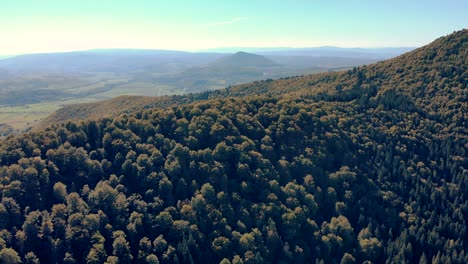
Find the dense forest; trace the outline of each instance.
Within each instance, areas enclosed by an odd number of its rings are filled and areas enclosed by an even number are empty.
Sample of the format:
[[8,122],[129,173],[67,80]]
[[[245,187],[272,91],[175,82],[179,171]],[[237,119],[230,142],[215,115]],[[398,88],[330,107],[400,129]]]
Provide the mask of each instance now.
[[[425,47],[391,60],[342,72],[263,81],[212,92],[166,99],[164,106],[139,110],[112,117],[51,125],[43,130],[8,137],[0,142],[0,263],[346,263],[468,263],[468,89],[468,30],[463,30],[439,39]],[[181,98],[183,103],[172,103]]]

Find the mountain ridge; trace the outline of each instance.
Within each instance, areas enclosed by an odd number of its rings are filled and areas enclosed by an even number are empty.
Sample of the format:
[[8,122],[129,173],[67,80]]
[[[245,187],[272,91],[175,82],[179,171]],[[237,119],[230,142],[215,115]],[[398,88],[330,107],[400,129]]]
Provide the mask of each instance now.
[[347,48],[332,46],[323,46],[319,47],[300,47],[296,48],[288,47],[257,48],[253,47],[236,47],[220,48],[201,50],[207,52],[213,52],[232,53],[241,50],[251,53],[254,53],[262,55],[298,55],[321,56],[325,56],[330,55],[322,52],[327,51],[334,51],[339,52],[342,56],[349,57],[354,57],[358,54],[365,54],[374,53],[380,57],[382,53],[393,54],[399,54],[410,51],[415,49],[417,47],[386,47],[364,48]]
[[[417,76],[412,77],[421,79],[434,78],[429,76],[428,69],[440,71],[437,63],[441,62],[446,53],[457,52],[462,59],[458,61],[457,72],[461,81],[466,74],[467,68],[463,61],[468,58],[467,49],[468,30],[465,29],[444,37],[439,38],[427,45],[410,52],[382,62],[345,71],[330,73],[322,73],[310,75],[284,78],[277,80],[257,81],[252,83],[235,86],[222,90],[203,93],[202,98],[239,97],[260,94],[266,94],[279,95],[289,93],[301,94],[305,96],[334,96],[338,93],[343,93],[352,98],[353,94],[360,91],[356,85],[365,84],[365,89],[375,89],[371,97],[375,96],[377,92],[383,93],[388,90],[394,89],[402,83],[405,83],[404,78],[412,70],[405,65],[410,61],[418,64],[429,63],[416,72]],[[66,113],[72,113],[71,109],[78,111],[80,105],[67,106],[48,117],[38,126],[43,128],[45,124],[75,120],[79,120],[72,117],[68,118]],[[156,105],[168,105],[169,99],[147,98],[146,101]],[[416,103],[422,107],[430,106],[433,98],[424,97],[418,99]],[[401,91],[407,95],[415,94],[420,87],[412,85]],[[444,106],[449,109],[452,114],[456,114],[457,107],[467,107],[459,102],[457,104]],[[96,113],[92,114],[85,111],[81,117],[85,119],[90,116],[99,117]],[[196,98],[197,94],[178,97],[192,102],[191,98]],[[455,48],[449,47],[448,43],[456,38]],[[445,94],[441,96],[451,102],[449,95]],[[375,83],[374,78],[381,78],[381,82]],[[457,89],[458,97],[464,90]],[[106,102],[112,106],[112,99]],[[444,92],[436,90],[435,93],[441,94]],[[428,71],[421,71],[426,67]],[[393,80],[391,76],[396,76]],[[119,111],[114,113],[118,115]],[[436,63],[431,60],[435,59]]]
[[278,64],[267,58],[263,56],[246,52],[240,51],[228,56],[220,58],[213,62],[210,66],[215,67],[268,67],[279,66]]

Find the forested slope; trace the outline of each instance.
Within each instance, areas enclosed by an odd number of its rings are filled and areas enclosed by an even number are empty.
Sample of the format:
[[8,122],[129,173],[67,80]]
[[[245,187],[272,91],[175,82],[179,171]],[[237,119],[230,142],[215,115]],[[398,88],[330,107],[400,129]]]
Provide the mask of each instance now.
[[[430,44],[392,59],[367,66],[357,67],[351,70],[331,73],[326,73],[284,78],[277,80],[264,80],[220,90],[188,95],[157,98],[151,97],[122,97],[99,103],[82,104],[67,106],[53,114],[37,127],[43,128],[53,123],[60,123],[106,117],[115,117],[123,113],[134,111],[138,109],[183,104],[210,98],[242,97],[253,95],[267,94],[277,96],[314,96],[321,100],[336,101],[351,101],[357,99],[367,101],[371,98],[375,100],[389,102],[402,106],[410,100],[414,100],[413,104],[423,108],[429,114],[435,115],[444,114],[443,118],[455,116],[466,124],[466,117],[460,114],[468,111],[462,103],[468,96],[465,89],[468,81],[468,67],[466,63],[468,59],[468,30],[464,29],[447,36],[439,38]],[[463,106],[465,111],[455,111]],[[438,107],[443,107],[445,111],[438,111]]]
[[[0,143],[0,215],[0,261],[8,258],[29,263],[215,263],[363,263],[468,263],[468,159],[466,60],[468,31],[463,30],[438,40],[428,46],[393,60],[345,72],[261,82],[202,95],[190,102],[132,112],[116,117],[53,125],[43,131],[8,137]],[[195,102],[203,97],[212,99]]]
[[[317,74],[284,79],[275,81],[265,81],[233,87],[227,90],[223,96],[242,96],[256,94],[289,95],[302,95],[317,96],[318,100],[337,101],[368,100],[389,103],[397,107],[404,107],[411,103],[432,115],[442,114],[444,118],[449,117],[461,118],[466,123],[466,116],[458,115],[464,111],[453,111],[462,107],[467,107],[462,103],[467,100],[468,66],[468,30],[464,29],[436,40],[430,44],[392,59],[342,72]],[[446,111],[438,111],[441,106]]]

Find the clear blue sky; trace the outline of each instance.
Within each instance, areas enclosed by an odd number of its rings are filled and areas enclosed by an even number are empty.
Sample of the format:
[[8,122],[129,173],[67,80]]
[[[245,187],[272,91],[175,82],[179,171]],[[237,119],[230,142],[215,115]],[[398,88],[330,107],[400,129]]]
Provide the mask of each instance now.
[[468,27],[468,0],[340,0],[247,0],[228,1],[218,0],[69,0],[6,0],[0,2],[0,54],[12,54],[79,50],[97,48],[131,48],[197,50],[219,47],[307,47],[331,45],[345,47],[366,47],[421,46],[440,36]]

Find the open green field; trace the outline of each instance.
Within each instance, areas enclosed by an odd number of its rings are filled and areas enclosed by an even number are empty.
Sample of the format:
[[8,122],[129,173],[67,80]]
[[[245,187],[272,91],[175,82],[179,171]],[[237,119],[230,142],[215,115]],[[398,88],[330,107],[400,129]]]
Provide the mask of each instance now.
[[106,90],[100,93],[90,94],[81,98],[77,98],[21,105],[17,106],[0,106],[0,124],[7,124],[17,131],[22,131],[32,126],[46,117],[63,106],[73,104],[93,102],[109,99],[121,95],[136,95],[149,96],[183,94],[185,90],[166,85],[161,85],[142,82],[129,82],[125,79],[121,79],[117,81],[113,80],[104,84],[104,82],[97,83],[89,86],[76,88],[82,92],[98,89],[104,85],[113,85],[112,89]]
[[60,103],[49,103],[42,103],[34,104],[19,106],[11,106],[0,107],[0,123],[7,124],[17,130],[23,130],[31,126],[39,121],[60,107]]

